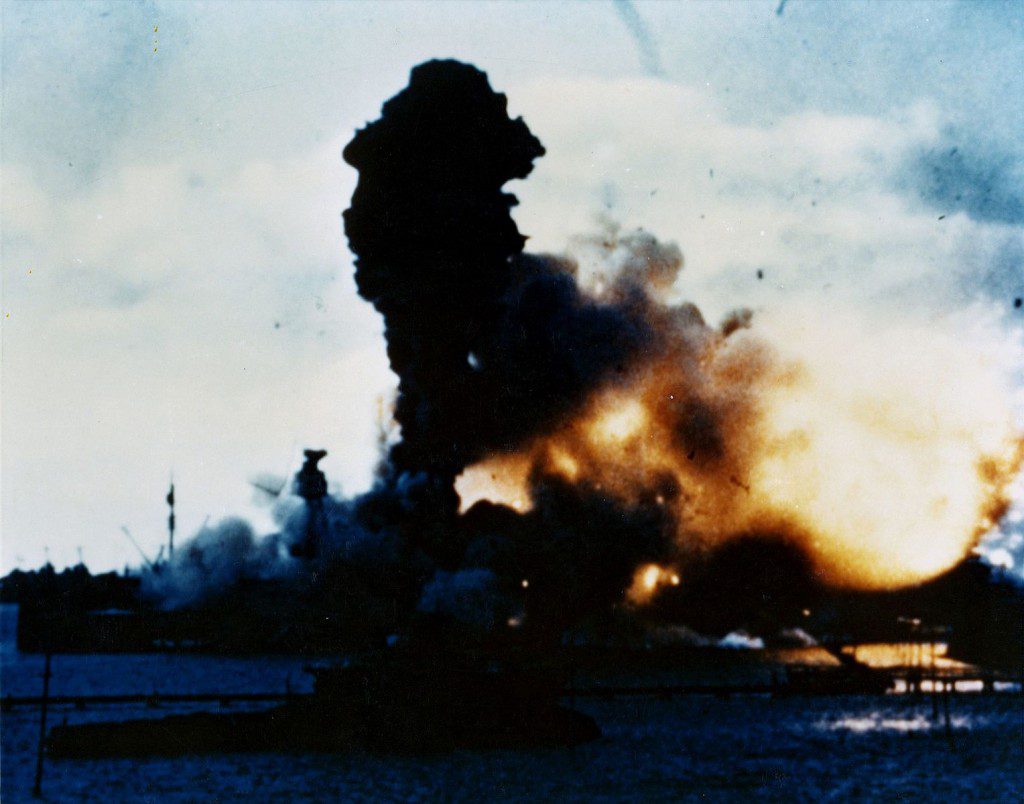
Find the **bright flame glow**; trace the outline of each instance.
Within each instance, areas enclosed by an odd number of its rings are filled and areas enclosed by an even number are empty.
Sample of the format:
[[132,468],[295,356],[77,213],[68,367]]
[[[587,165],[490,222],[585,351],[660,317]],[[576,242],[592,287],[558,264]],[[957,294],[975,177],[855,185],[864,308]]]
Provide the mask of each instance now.
[[650,600],[661,586],[669,585],[678,586],[680,582],[679,575],[670,568],[665,568],[655,564],[649,564],[639,568],[635,573],[633,583],[627,593],[627,597],[635,603],[644,603]]
[[589,424],[588,433],[594,441],[620,444],[637,435],[644,427],[646,423],[646,412],[640,400],[634,399],[625,399],[620,405],[616,405],[614,401],[610,402],[605,410],[600,413],[598,417]]
[[506,505],[520,512],[532,510],[532,503],[526,481],[530,467],[530,456],[518,455],[516,456],[504,456],[486,461],[470,467],[457,478],[455,487],[460,499],[460,511],[464,512],[481,500],[485,500]]
[[[1024,440],[1014,419],[1005,368],[954,330],[945,335],[937,325],[872,327],[861,319],[821,317],[764,322],[726,337],[691,326],[670,331],[667,347],[638,361],[629,375],[596,392],[574,420],[511,454],[493,457],[467,469],[456,482],[464,510],[481,498],[529,509],[533,484],[552,477],[617,497],[626,504],[656,504],[675,516],[681,556],[748,535],[779,536],[802,546],[820,577],[838,587],[869,589],[896,588],[925,581],[958,563],[1006,513],[1012,483],[1024,459]],[[659,585],[679,583],[653,565],[641,568],[629,596],[635,600],[648,600]]]
[[971,669],[970,665],[948,657],[948,645],[944,643],[870,643],[853,646],[845,651],[850,654],[859,662],[875,668],[917,667],[927,669]]

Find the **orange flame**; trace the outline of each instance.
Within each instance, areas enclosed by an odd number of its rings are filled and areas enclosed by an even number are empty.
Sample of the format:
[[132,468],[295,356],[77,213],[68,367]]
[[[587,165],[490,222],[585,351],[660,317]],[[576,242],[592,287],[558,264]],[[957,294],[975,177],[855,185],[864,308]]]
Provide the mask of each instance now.
[[654,564],[649,564],[639,568],[635,573],[633,584],[627,592],[628,599],[635,603],[646,603],[655,595],[659,587],[670,586],[678,586],[682,583],[679,574],[673,569]]
[[[799,333],[770,322],[759,331],[741,330],[725,337],[684,316],[661,322],[666,344],[634,365],[627,378],[599,389],[575,419],[510,455],[495,456],[467,469],[455,484],[465,509],[482,498],[529,510],[532,485],[551,475],[633,504],[653,502],[669,508],[676,519],[681,555],[754,534],[783,536],[801,545],[822,579],[836,586],[865,589],[895,588],[925,581],[958,563],[1006,510],[1008,489],[1024,458],[1024,441],[1016,428],[999,373],[957,340],[907,326],[875,331],[833,319],[818,327],[806,321]],[[652,565],[640,568],[628,597],[643,603],[676,572]]]

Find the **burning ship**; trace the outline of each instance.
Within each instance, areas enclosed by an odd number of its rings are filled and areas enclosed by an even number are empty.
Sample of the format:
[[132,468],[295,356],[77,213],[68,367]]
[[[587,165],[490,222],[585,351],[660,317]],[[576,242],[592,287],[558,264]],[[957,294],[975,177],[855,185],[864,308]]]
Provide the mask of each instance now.
[[[53,751],[74,754],[85,745],[165,744],[190,729],[209,733],[209,745],[280,745],[338,745],[354,734],[429,735],[413,742],[468,745],[592,737],[592,725],[556,707],[553,686],[489,664],[489,658],[555,655],[571,633],[606,642],[623,610],[720,634],[739,625],[765,635],[800,625],[840,633],[873,605],[912,606],[931,580],[957,570],[980,536],[1007,511],[1009,487],[1024,458],[1021,438],[992,378],[950,346],[934,355],[931,340],[907,338],[906,349],[944,383],[955,368],[975,393],[925,392],[897,372],[864,372],[876,395],[855,386],[857,375],[837,369],[847,352],[786,354],[756,330],[752,311],[738,310],[711,326],[697,307],[672,295],[683,264],[681,251],[642,232],[624,234],[614,227],[585,243],[599,267],[565,256],[530,254],[510,212],[517,201],[503,186],[528,175],[545,148],[478,69],[453,61],[431,61],[413,69],[408,87],[384,104],[381,118],[359,131],[342,154],[360,175],[345,221],[358,291],[383,317],[389,362],[399,381],[394,416],[401,435],[383,460],[374,489],[350,501],[331,498],[316,464],[323,453],[311,451],[297,481],[302,539],[283,550],[274,539],[269,573],[250,537],[220,530],[220,543],[242,545],[242,563],[265,569],[248,620],[297,626],[299,601],[316,613],[314,629],[335,654],[360,641],[381,651],[368,663],[322,672],[311,702],[251,716],[263,729],[243,728],[247,714],[55,731]],[[381,649],[392,634],[409,649]],[[173,592],[176,575],[168,571],[161,586]],[[440,737],[421,724],[445,722]]]

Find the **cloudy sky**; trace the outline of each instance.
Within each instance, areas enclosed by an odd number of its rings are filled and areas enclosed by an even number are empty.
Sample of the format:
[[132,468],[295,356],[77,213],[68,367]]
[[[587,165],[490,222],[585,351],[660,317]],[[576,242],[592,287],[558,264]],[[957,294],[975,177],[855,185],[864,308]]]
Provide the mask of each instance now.
[[75,562],[79,545],[93,569],[138,560],[119,529],[125,524],[152,554],[164,536],[166,483],[173,471],[183,536],[210,518],[238,514],[268,524],[246,481],[257,472],[292,473],[305,446],[327,448],[329,476],[346,494],[367,487],[375,458],[380,401],[392,388],[377,316],[355,293],[340,219],[357,177],[339,158],[342,145],[405,83],[411,66],[430,57],[455,57],[479,65],[548,148],[532,177],[513,188],[522,202],[515,215],[533,250],[559,251],[607,218],[679,243],[687,262],[677,290],[715,318],[742,304],[758,310],[856,310],[871,327],[910,320],[984,344],[978,358],[1000,363],[1020,409],[1022,313],[1012,303],[1024,290],[1024,9],[1020,3],[828,3],[774,0],[742,3],[358,3],[4,3],[2,89],[2,568]]

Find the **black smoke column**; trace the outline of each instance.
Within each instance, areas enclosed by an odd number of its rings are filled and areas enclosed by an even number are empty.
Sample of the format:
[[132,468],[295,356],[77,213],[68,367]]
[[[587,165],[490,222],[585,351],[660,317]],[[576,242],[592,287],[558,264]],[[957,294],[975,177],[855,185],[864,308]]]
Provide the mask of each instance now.
[[344,159],[359,170],[359,183],[343,219],[350,246],[357,256],[355,277],[359,291],[384,316],[390,364],[401,380],[395,415],[402,429],[402,441],[392,450],[391,461],[396,473],[425,471],[440,478],[451,478],[462,469],[479,438],[472,429],[480,414],[470,408],[478,401],[474,347],[496,323],[512,280],[511,259],[522,251],[525,240],[509,213],[516,197],[501,190],[508,180],[526,177],[543,148],[521,119],[509,119],[504,95],[493,92],[483,72],[456,61],[431,61],[413,69],[408,87],[384,105],[382,118],[360,130],[344,151]]
[[[359,291],[383,315],[390,365],[400,379],[395,415],[402,438],[392,449],[381,482],[355,505],[358,524],[391,546],[395,557],[388,579],[407,579],[398,597],[408,605],[459,619],[459,605],[437,607],[434,593],[474,589],[497,606],[490,619],[505,624],[502,608],[525,611],[524,628],[555,637],[563,624],[612,604],[628,585],[637,563],[660,555],[664,544],[663,511],[627,511],[595,489],[556,483],[538,497],[537,511],[526,514],[488,503],[459,517],[454,479],[468,465],[487,456],[508,452],[552,430],[584,406],[594,390],[618,381],[638,353],[656,346],[655,334],[646,324],[644,294],[622,294],[622,299],[597,300],[580,291],[571,261],[522,253],[525,242],[509,212],[517,199],[502,189],[510,179],[525,178],[544,149],[522,120],[508,117],[505,96],[494,92],[481,70],[453,61],[432,61],[412,69],[409,86],[384,104],[381,118],[359,131],[344,151],[344,159],[359,170],[359,182],[344,217]],[[481,620],[479,611],[461,621]]]

